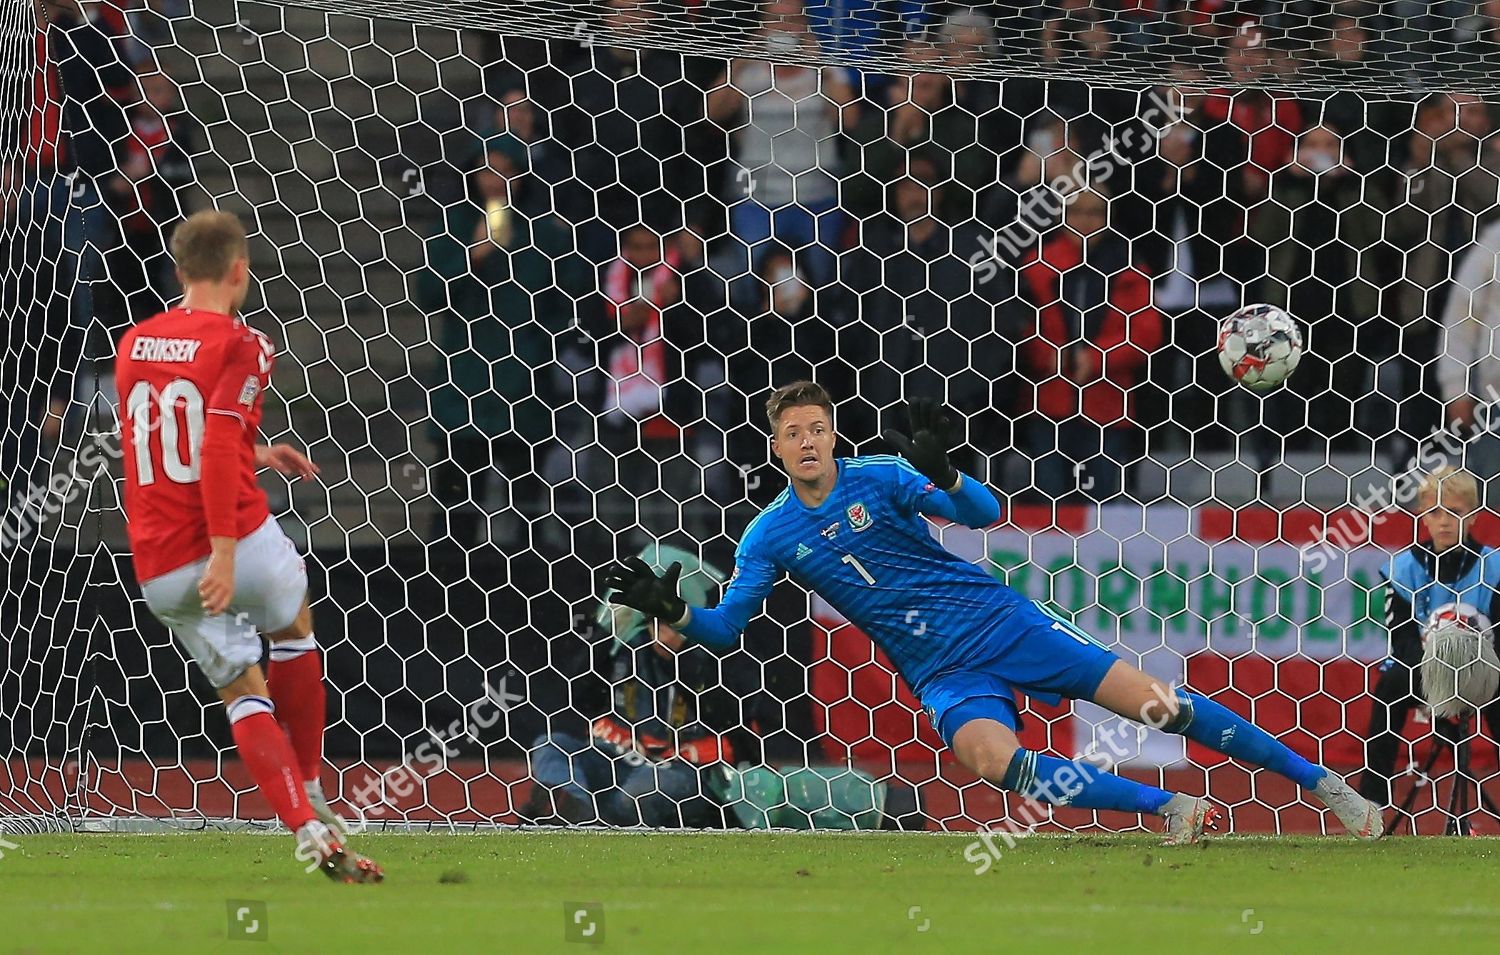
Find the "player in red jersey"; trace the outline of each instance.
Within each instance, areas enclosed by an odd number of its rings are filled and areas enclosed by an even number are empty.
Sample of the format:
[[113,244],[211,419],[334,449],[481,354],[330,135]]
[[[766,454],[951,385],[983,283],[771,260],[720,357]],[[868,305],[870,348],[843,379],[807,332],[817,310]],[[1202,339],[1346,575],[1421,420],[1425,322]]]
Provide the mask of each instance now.
[[[249,281],[248,249],[243,225],[233,214],[206,210],[187,219],[173,235],[172,250],[185,294],[179,306],[130,328],[119,345],[116,371],[121,400],[127,527],[136,574],[148,607],[188,650],[223,699],[237,749],[259,789],[298,840],[297,857],[340,882],[377,882],[384,876],[379,866],[346,847],[347,828],[328,806],[319,784],[327,696],[308,603],[305,566],[271,514],[254,472],[261,467],[308,480],[318,468],[292,446],[257,444],[263,396],[275,358],[271,340],[236,317],[246,298]],[[261,633],[271,642],[268,672],[261,670]]]

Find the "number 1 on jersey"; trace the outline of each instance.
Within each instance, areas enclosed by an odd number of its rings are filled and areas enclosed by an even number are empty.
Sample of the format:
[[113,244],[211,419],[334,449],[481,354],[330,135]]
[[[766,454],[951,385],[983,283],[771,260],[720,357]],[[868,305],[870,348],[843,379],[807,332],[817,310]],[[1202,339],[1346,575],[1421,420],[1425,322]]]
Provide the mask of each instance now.
[[842,556],[841,561],[852,566],[867,584],[874,585],[876,581],[853,554],[846,553]]

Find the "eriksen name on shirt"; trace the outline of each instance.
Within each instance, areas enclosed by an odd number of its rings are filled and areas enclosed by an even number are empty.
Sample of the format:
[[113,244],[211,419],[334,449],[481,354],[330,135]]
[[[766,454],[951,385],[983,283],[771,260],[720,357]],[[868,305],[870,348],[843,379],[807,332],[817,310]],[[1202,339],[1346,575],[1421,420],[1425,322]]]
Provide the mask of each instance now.
[[199,339],[177,338],[165,338],[149,336],[141,336],[134,341],[130,355],[131,360],[162,363],[188,363],[193,361],[202,344]]

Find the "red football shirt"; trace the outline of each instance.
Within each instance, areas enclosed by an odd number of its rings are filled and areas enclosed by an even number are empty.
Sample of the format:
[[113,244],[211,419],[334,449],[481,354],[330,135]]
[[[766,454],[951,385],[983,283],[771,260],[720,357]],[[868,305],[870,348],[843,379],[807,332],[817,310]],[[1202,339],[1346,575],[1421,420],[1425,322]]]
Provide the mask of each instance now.
[[256,530],[269,516],[268,500],[255,478],[254,448],[262,415],[262,399],[274,361],[274,345],[262,333],[229,316],[199,309],[175,308],[132,327],[121,340],[116,362],[125,471],[125,509],[128,535],[138,580],[147,581],[210,554],[208,520],[201,477],[204,437],[209,416],[231,416],[239,425],[235,486],[208,491],[233,498],[233,537],[242,538]]

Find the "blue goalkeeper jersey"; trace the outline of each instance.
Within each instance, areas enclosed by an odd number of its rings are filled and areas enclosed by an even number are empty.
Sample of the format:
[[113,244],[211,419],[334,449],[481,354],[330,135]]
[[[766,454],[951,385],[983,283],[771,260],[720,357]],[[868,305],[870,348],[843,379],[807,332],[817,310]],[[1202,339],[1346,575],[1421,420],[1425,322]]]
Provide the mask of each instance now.
[[980,659],[1014,610],[1030,600],[997,580],[984,569],[946,550],[934,537],[924,513],[981,528],[998,520],[1000,506],[990,491],[966,475],[952,494],[938,488],[901,457],[879,455],[838,459],[838,481],[828,498],[816,509],[805,506],[790,486],[751,522],[737,547],[734,573],[720,603],[713,609],[694,608],[682,632],[691,639],[717,646],[731,645],[760,607],[783,572],[818,594],[882,647],[917,695],[930,677],[967,660]]

